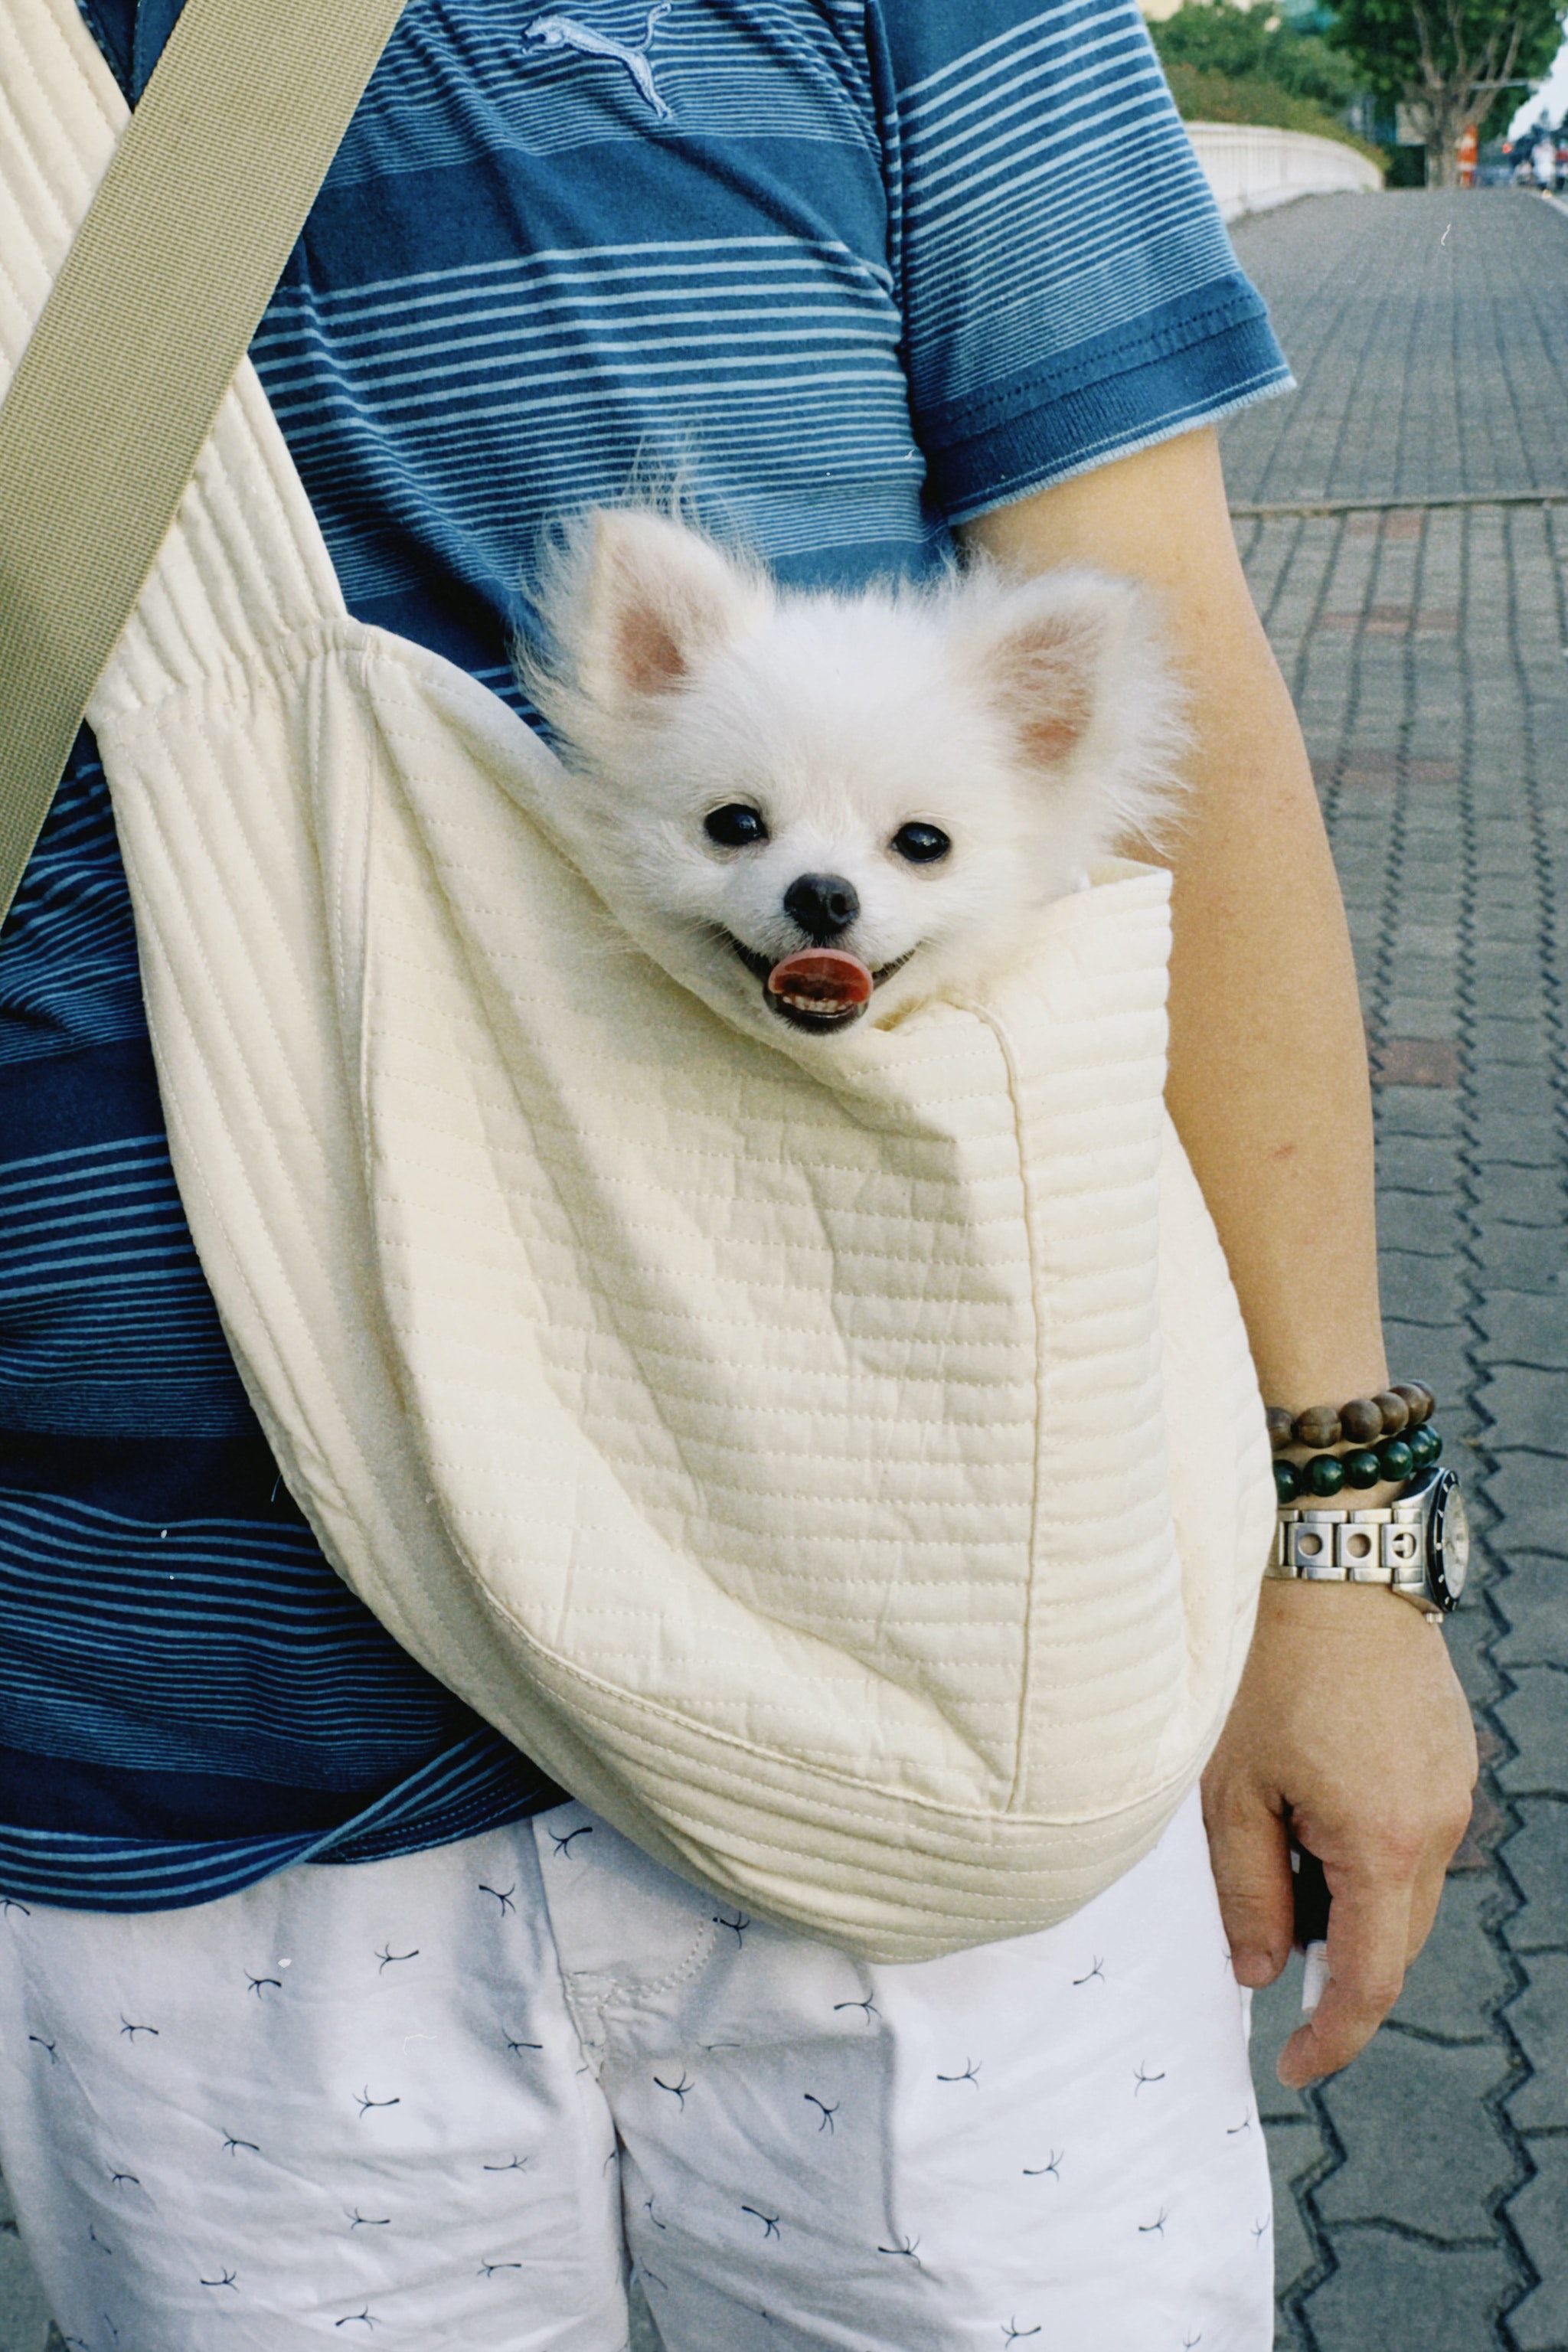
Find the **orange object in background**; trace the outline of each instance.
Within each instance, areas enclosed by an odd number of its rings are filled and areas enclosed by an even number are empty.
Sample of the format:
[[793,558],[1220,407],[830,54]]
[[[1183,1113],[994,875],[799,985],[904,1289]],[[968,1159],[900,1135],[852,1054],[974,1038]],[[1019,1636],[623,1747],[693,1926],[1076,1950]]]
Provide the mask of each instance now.
[[1476,184],[1479,141],[1477,128],[1473,124],[1465,126],[1456,146],[1460,187],[1472,188]]

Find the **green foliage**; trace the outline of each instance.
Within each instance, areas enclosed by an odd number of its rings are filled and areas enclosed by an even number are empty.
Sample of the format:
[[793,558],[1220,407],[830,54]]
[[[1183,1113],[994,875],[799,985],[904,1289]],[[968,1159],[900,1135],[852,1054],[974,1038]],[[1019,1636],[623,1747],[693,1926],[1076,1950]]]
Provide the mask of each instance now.
[[1331,110],[1342,109],[1367,85],[1365,76],[1324,39],[1295,29],[1262,3],[1251,8],[1231,5],[1231,0],[1185,0],[1173,15],[1149,28],[1166,69],[1177,65],[1242,84],[1265,84]]
[[1426,59],[1447,86],[1479,85],[1482,95],[1476,120],[1500,100],[1500,111],[1511,112],[1522,91],[1486,94],[1484,85],[1494,79],[1535,79],[1547,72],[1562,38],[1563,0],[1341,0],[1328,38],[1351,61],[1366,86],[1385,98],[1408,100],[1431,84]]
[[1382,167],[1387,161],[1384,152],[1353,134],[1342,119],[1315,100],[1293,95],[1273,81],[1247,78],[1235,78],[1171,58],[1164,68],[1178,110],[1184,121],[1265,125],[1333,138],[1364,154]]

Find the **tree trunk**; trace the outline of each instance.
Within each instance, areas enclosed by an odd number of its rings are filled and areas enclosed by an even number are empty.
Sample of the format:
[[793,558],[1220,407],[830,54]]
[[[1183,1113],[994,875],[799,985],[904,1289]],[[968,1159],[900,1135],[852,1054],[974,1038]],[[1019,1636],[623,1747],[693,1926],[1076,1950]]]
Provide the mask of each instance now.
[[1426,85],[1409,96],[1412,110],[1422,123],[1426,153],[1426,183],[1429,187],[1451,189],[1458,186],[1458,140],[1473,109],[1471,87],[1468,78],[1463,87]]
[[1426,185],[1437,188],[1453,188],[1458,185],[1458,163],[1454,142],[1450,141],[1436,141],[1429,139],[1426,145]]

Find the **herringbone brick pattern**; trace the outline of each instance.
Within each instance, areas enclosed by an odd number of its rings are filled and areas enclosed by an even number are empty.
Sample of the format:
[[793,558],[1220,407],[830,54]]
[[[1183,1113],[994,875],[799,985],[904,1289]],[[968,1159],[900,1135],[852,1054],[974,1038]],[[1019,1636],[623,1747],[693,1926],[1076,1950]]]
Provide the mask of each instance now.
[[1568,310],[1562,299],[1565,218],[1528,193],[1505,190],[1458,194],[1415,193],[1325,198],[1289,206],[1240,226],[1237,247],[1276,313],[1300,393],[1245,413],[1225,430],[1232,498],[1247,504],[1343,498],[1504,497],[1568,490]]

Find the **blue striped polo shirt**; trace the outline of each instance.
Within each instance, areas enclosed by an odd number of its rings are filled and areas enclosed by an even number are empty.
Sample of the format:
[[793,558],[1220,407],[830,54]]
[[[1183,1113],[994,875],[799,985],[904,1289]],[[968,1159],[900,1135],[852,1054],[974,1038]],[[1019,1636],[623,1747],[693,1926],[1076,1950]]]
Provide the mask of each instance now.
[[[436,649],[514,699],[506,647],[531,625],[529,587],[551,521],[588,503],[678,481],[713,526],[748,541],[789,581],[848,586],[943,566],[955,522],[1246,404],[1288,380],[1258,299],[1237,269],[1132,5],[1115,0],[409,0],[254,340],[253,358],[321,521],[352,611]],[[160,1908],[211,1898],[303,1858],[353,1860],[409,1851],[522,1816],[559,1792],[404,1654],[334,1576],[272,1463],[229,1359],[174,1191],[138,986],[134,936],[101,769],[84,732],[0,946],[0,1894],[84,1907]],[[139,96],[178,12],[179,0],[80,0],[126,94]]]

